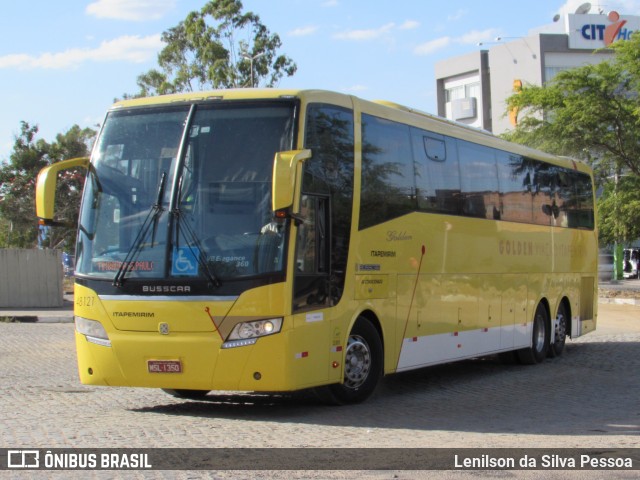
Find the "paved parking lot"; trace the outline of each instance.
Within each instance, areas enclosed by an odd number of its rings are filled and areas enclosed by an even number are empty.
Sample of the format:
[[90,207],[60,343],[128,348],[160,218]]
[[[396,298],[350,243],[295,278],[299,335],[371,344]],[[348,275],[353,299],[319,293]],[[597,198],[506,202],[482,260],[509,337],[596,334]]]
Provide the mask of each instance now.
[[[158,390],[82,386],[77,379],[72,324],[0,323],[0,445],[5,448],[228,447],[483,447],[560,447],[631,448],[640,447],[640,306],[601,304],[597,332],[567,343],[564,355],[536,366],[504,365],[491,358],[429,368],[385,378],[376,394],[366,404],[333,408],[320,404],[311,396],[273,396],[228,393],[210,396],[203,402],[175,399]],[[365,472],[366,478],[426,478],[415,472]],[[635,478],[637,472],[608,472],[607,478]],[[237,478],[238,472],[207,473],[214,478]],[[265,477],[290,478],[292,473],[269,473]],[[174,478],[172,472],[152,472],[156,476]],[[315,478],[328,478],[327,472],[319,472]],[[495,476],[512,476],[514,472],[504,472]],[[241,478],[255,478],[254,471]],[[184,478],[200,478],[201,472]],[[347,472],[343,478],[352,478],[355,474]]]

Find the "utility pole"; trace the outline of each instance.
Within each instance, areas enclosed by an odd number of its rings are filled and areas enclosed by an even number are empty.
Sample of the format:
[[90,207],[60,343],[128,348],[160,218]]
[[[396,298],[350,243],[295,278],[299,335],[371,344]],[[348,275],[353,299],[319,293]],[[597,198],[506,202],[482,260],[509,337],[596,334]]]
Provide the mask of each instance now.
[[254,71],[253,66],[254,60],[255,60],[267,54],[265,53],[267,52],[264,52],[251,56],[250,55],[246,53],[242,54],[242,56],[245,60],[249,60],[250,62],[250,79],[251,83],[250,87],[252,88],[255,86],[254,81]]

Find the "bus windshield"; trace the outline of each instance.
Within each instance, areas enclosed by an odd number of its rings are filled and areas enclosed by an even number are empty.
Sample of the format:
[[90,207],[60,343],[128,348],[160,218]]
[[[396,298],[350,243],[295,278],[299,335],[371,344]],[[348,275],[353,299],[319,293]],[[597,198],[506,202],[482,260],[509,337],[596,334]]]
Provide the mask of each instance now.
[[247,102],[223,103],[115,110],[108,115],[92,158],[80,215],[76,275],[100,279],[165,279],[172,278],[229,280],[283,271],[284,266],[284,242],[287,224],[272,224],[271,195],[273,160],[276,152],[293,149],[294,104],[287,102]]

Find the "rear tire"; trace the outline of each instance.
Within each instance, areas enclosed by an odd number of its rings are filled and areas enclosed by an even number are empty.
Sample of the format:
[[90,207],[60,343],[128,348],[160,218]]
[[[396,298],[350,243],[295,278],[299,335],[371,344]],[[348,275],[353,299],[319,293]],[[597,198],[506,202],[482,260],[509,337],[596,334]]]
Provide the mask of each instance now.
[[530,365],[542,362],[546,357],[549,346],[550,331],[549,330],[549,317],[546,308],[541,302],[537,308],[534,316],[532,336],[532,342],[529,348],[522,349],[517,352],[518,358],[521,363]]
[[204,398],[210,391],[208,390],[197,390],[175,389],[161,389],[166,393],[177,398],[186,399],[199,400]]
[[316,388],[316,394],[324,402],[336,405],[359,403],[368,398],[374,391],[382,375],[383,369],[383,346],[377,330],[370,321],[363,317],[359,317],[356,321],[348,339],[344,360],[344,376],[343,383]]
[[548,353],[549,357],[556,357],[561,355],[565,345],[568,326],[568,322],[566,310],[564,304],[561,304],[558,310],[556,319],[554,323],[554,342],[550,344]]

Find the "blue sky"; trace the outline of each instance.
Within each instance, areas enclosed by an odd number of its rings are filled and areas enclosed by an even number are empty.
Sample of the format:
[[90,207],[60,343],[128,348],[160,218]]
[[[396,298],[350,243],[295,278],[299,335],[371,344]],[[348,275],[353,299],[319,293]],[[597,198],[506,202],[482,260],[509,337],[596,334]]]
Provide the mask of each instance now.
[[[339,91],[370,99],[384,99],[436,113],[434,66],[437,61],[479,49],[478,42],[491,42],[497,37],[517,37],[527,35],[529,30],[551,23],[554,14],[572,12],[583,2],[579,0],[539,0],[527,2],[508,0],[451,0],[447,2],[426,0],[243,0],[244,10],[256,13],[271,31],[280,35],[283,45],[281,50],[298,64],[298,73],[280,82],[282,88],[319,88]],[[136,77],[157,65],[157,54],[162,47],[160,34],[184,19],[189,12],[200,9],[206,0],[33,0],[5,2],[0,30],[0,89],[3,99],[0,109],[0,162],[8,159],[21,120],[39,125],[41,138],[49,141],[75,124],[96,127],[115,98],[137,91]],[[640,0],[607,0],[601,8],[627,15],[640,15]]]

